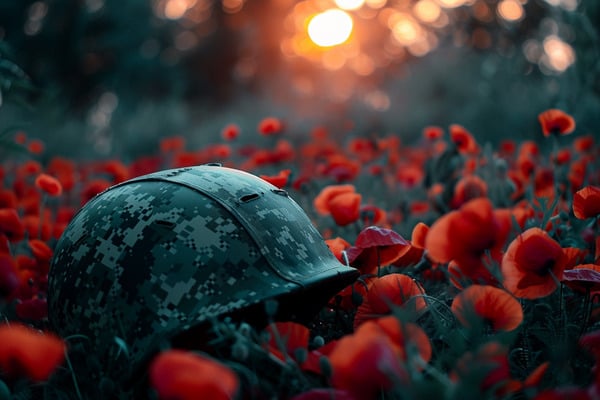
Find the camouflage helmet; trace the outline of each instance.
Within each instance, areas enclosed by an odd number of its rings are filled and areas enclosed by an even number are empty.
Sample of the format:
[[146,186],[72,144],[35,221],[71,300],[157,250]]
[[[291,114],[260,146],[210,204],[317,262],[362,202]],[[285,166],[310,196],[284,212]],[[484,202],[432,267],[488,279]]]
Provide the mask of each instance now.
[[51,326],[60,336],[83,335],[89,337],[94,349],[109,358],[121,350],[114,342],[122,340],[127,345],[131,369],[140,363],[166,339],[212,318],[259,304],[266,300],[296,294],[296,305],[301,311],[313,297],[328,298],[357,278],[357,271],[340,263],[333,255],[303,210],[286,192],[249,173],[215,164],[193,167],[167,170],[138,177],[111,187],[90,200],[74,217],[57,243],[49,274],[49,318]]

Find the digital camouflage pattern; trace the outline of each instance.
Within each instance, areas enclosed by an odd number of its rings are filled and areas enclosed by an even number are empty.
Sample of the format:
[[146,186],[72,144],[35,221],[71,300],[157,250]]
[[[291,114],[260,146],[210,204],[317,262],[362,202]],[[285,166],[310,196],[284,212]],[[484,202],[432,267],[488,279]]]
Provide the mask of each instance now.
[[115,336],[124,341],[129,351],[128,365],[133,368],[165,339],[210,318],[272,298],[328,282],[331,296],[358,277],[357,271],[341,264],[332,254],[302,209],[284,191],[253,175],[237,170],[214,165],[168,170],[139,177],[111,187],[88,202],[75,216],[56,245],[49,276],[49,317],[51,325],[61,336],[86,335],[94,349],[112,359],[123,349],[116,345]]

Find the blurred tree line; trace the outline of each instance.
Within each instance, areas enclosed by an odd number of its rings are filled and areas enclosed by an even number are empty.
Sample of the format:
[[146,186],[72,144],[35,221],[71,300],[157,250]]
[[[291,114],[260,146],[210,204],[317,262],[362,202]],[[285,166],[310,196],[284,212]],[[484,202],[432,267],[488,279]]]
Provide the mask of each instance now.
[[177,21],[156,18],[149,0],[106,1],[54,0],[41,1],[27,0],[18,1],[2,0],[0,4],[0,28],[1,60],[14,66],[0,72],[3,78],[18,81],[26,75],[30,79],[27,96],[30,101],[48,94],[67,100],[71,110],[85,110],[103,91],[116,91],[120,96],[152,99],[205,97],[217,100],[227,100],[231,90],[230,71],[235,60],[236,41],[221,20],[224,16],[220,7],[213,6],[214,30],[208,40],[203,40],[183,57],[173,48],[173,38],[182,28]]
[[[269,85],[285,89],[289,83],[276,72],[282,69],[284,62],[279,46],[283,18],[290,9],[276,6],[283,1],[251,0],[242,1],[243,9],[237,13],[227,13],[219,0],[197,0],[195,5],[202,4],[209,16],[196,25],[191,20],[162,18],[156,11],[156,4],[164,4],[166,0],[0,0],[0,112],[3,103],[12,102],[27,107],[41,102],[48,109],[58,104],[73,117],[89,118],[89,111],[104,93],[116,93],[121,114],[125,114],[141,101],[165,102],[182,100],[189,105],[209,103],[216,107],[227,104],[241,93],[261,95]],[[600,3],[596,0],[580,0],[576,10],[568,11],[558,6],[563,0],[528,0],[524,5],[528,17],[521,23],[509,26],[485,24],[494,39],[494,48],[472,49],[477,53],[506,57],[508,47],[519,58],[517,72],[527,70],[527,76],[514,77],[523,80],[555,80],[562,88],[560,94],[548,99],[542,106],[560,106],[571,112],[591,95],[600,100]],[[573,34],[569,41],[576,54],[576,63],[560,77],[545,77],[535,65],[525,68],[526,61],[521,50],[522,43],[536,32],[546,17],[552,17],[570,26]],[[419,83],[415,86],[431,100],[444,96],[451,103],[461,103],[453,97],[452,85],[459,87],[470,76],[452,77],[443,75],[431,89]],[[483,25],[465,10],[456,10],[462,16],[459,26],[468,35]],[[249,56],[254,60],[254,73],[240,80],[236,75],[240,58]],[[385,82],[388,76],[397,76],[391,63],[387,70],[381,71],[381,84],[393,87]],[[488,77],[485,85],[495,85],[497,94],[507,84]],[[588,127],[600,127],[600,116],[596,114],[588,118]],[[489,121],[480,111],[474,109],[469,112],[482,121]],[[417,123],[439,122],[425,114]],[[183,35],[188,30],[197,34],[191,41]],[[499,0],[482,0],[494,8]],[[378,114],[372,120],[385,121],[385,115]],[[497,105],[491,103],[486,112],[492,112]],[[500,135],[505,128],[498,127],[495,132]],[[446,105],[450,114],[456,110]],[[511,104],[509,99],[499,104]],[[588,107],[595,107],[595,100]]]
[[[86,107],[101,90],[116,90],[121,94],[131,93],[138,97],[157,98],[176,96],[193,100],[202,97],[222,101],[227,100],[235,89],[232,79],[232,71],[244,42],[239,30],[232,29],[226,18],[233,18],[223,11],[220,1],[210,2],[211,31],[190,50],[178,52],[172,44],[178,33],[189,27],[179,21],[160,18],[154,13],[152,0],[129,0],[125,1],[105,0],[1,0],[0,5],[0,49],[3,62],[11,61],[22,70],[3,67],[1,76],[17,78],[23,73],[30,77],[32,86],[45,91],[56,92],[69,99],[72,106]],[[595,0],[582,0],[577,12],[563,12],[560,16],[575,29],[575,39],[572,44],[577,53],[578,67],[585,76],[585,83],[600,94],[598,39],[600,35],[600,4]],[[531,32],[547,14],[559,7],[550,7],[544,0],[530,0],[527,4],[527,21],[510,29],[498,28],[496,33],[501,32],[505,43],[515,44],[527,38]],[[243,15],[259,24],[272,12],[277,14],[277,8],[266,10],[264,1],[248,0],[244,6]],[[480,24],[473,18],[465,22],[466,29],[474,30]],[[264,46],[268,45],[269,37],[254,37]],[[281,14],[270,17],[281,18]]]

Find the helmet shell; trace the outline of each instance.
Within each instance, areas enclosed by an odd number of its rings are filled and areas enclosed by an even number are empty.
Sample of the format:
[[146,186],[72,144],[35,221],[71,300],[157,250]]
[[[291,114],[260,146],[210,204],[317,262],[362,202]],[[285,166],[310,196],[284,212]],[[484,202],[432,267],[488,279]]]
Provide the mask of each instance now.
[[121,350],[115,344],[116,337],[128,345],[130,365],[134,367],[165,340],[208,319],[253,305],[265,300],[316,287],[331,296],[358,277],[357,270],[343,265],[333,255],[301,207],[284,191],[249,173],[216,165],[203,166],[167,170],[135,178],[111,187],[90,200],[74,217],[57,243],[49,274],[49,319],[54,330],[63,337],[78,334],[87,336],[96,349],[109,357]]

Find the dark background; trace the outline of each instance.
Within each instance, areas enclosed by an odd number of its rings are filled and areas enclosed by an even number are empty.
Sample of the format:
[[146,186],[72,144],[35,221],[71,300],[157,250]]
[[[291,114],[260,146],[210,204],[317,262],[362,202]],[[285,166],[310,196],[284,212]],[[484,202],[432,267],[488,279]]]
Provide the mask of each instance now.
[[[268,115],[282,118],[290,135],[304,135],[318,123],[337,129],[352,121],[351,135],[398,134],[407,142],[416,139],[425,126],[458,123],[470,129],[481,142],[538,137],[537,113],[554,106],[572,114],[578,122],[578,133],[600,134],[600,68],[599,45],[600,7],[596,0],[582,0],[574,11],[557,5],[560,1],[531,0],[524,2],[526,17],[518,23],[505,24],[497,18],[483,22],[474,17],[471,5],[451,10],[451,24],[438,32],[439,46],[423,57],[405,55],[363,78],[345,70],[327,71],[306,59],[284,57],[279,45],[286,34],[283,21],[296,2],[289,0],[247,0],[238,13],[225,12],[222,1],[196,1],[196,19],[162,19],[155,11],[159,0],[45,0],[0,0],[0,88],[3,100],[0,109],[0,130],[7,134],[19,128],[45,141],[49,153],[78,157],[113,156],[127,158],[154,151],[159,138],[176,134],[186,136],[191,147],[219,140],[218,132],[229,122],[239,123],[243,131],[254,132],[257,121]],[[539,40],[554,32],[573,47],[577,61],[563,73],[549,71],[527,60],[522,49],[528,39]],[[369,101],[379,93],[387,94],[390,105],[382,110]],[[290,83],[300,78],[310,83],[311,93],[301,93]],[[489,44],[482,47],[473,34],[482,28],[489,36]],[[477,0],[493,10],[498,1]],[[181,32],[192,32],[193,40],[186,42]],[[350,92],[340,99],[340,88]],[[369,51],[378,51],[376,42]]]

